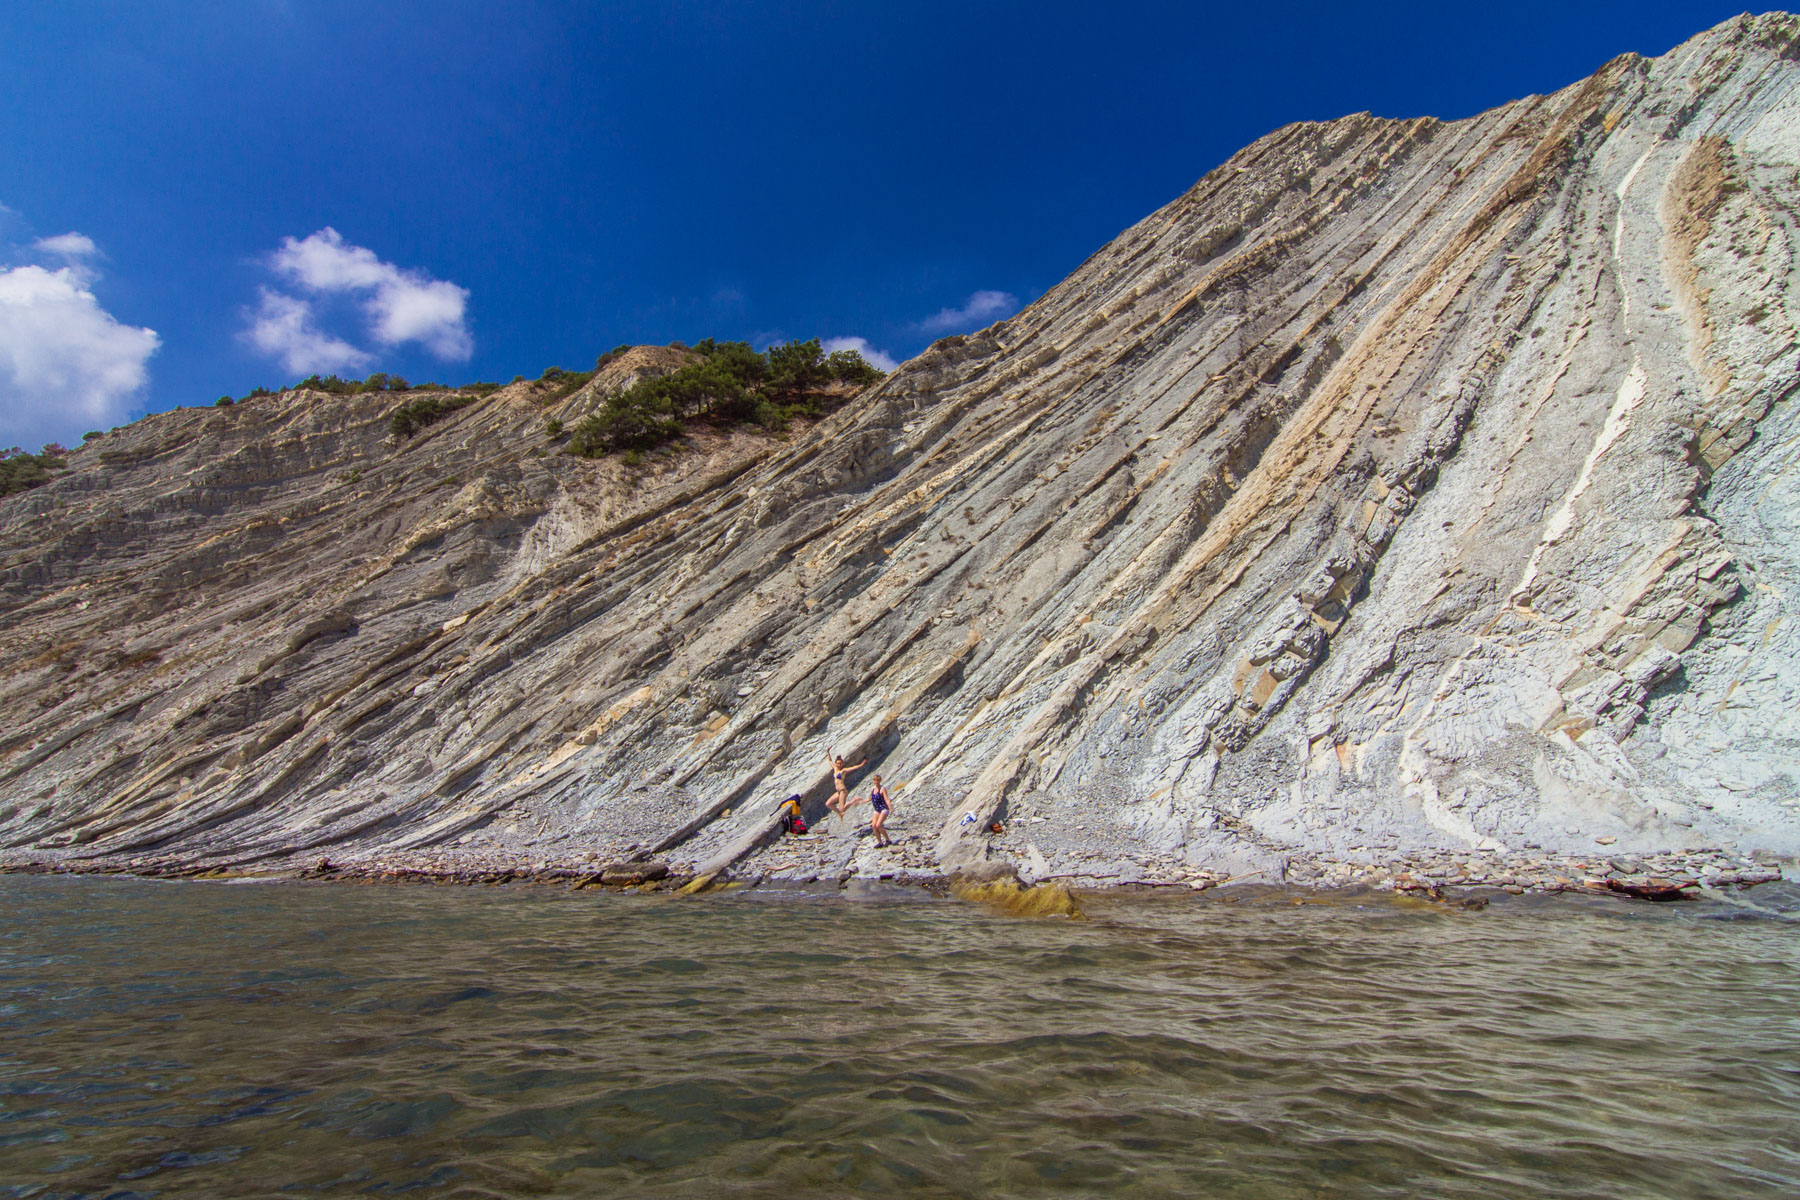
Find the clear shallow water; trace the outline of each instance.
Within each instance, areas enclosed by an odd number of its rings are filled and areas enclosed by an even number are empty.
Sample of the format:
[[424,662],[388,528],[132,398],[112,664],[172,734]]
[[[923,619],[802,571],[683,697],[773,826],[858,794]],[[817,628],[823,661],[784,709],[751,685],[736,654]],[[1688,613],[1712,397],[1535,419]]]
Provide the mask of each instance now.
[[1800,924],[1703,907],[1524,901],[1464,915],[1372,898],[1360,905],[1296,905],[1291,898],[1094,900],[1089,921],[1019,921],[948,901],[772,901],[756,893],[694,901],[495,890],[174,884],[112,879],[0,878],[0,1196],[307,1196],[419,1192],[447,1196],[1193,1195],[1243,1197],[1750,1197],[1800,1194]]

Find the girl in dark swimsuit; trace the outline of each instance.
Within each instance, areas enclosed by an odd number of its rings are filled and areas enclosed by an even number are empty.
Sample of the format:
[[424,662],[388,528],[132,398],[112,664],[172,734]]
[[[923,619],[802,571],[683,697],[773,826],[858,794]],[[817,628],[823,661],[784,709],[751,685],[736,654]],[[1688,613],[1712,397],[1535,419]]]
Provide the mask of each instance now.
[[885,831],[885,825],[891,809],[891,800],[889,794],[882,781],[882,776],[878,773],[872,776],[872,785],[868,800],[872,808],[872,833],[876,836],[878,846],[886,846],[892,844]]
[[834,785],[834,793],[827,802],[828,809],[842,815],[850,805],[847,782],[847,774],[866,765],[866,759],[853,766],[847,766],[841,756],[828,755],[828,763],[831,767]]

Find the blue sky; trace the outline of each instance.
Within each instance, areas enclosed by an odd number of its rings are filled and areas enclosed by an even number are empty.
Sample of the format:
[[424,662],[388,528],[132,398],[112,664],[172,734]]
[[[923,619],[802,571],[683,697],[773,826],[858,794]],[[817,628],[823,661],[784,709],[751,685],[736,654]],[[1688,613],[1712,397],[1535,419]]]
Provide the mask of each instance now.
[[291,382],[314,368],[456,382],[585,367],[618,342],[854,337],[899,361],[945,333],[986,324],[1039,295],[1119,231],[1178,194],[1240,147],[1287,122],[1357,113],[1454,118],[1575,81],[1624,50],[1656,54],[1741,10],[1731,3],[1256,5],[1189,3],[875,3],[555,3],[15,0],[0,16],[0,446],[64,440],[152,411]]

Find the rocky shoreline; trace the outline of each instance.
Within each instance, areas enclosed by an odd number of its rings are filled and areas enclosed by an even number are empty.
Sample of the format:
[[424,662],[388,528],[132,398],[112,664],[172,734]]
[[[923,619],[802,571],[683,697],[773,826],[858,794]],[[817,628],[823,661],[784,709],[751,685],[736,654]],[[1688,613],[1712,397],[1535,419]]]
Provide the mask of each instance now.
[[[1038,876],[1002,857],[989,861],[987,875],[1017,875],[1024,883],[1059,883],[1080,891],[1135,891],[1174,888],[1201,891],[1244,885],[1278,886],[1297,891],[1331,892],[1354,890],[1402,893],[1443,900],[1491,889],[1514,895],[1573,893],[1642,900],[1695,899],[1710,890],[1739,889],[1800,878],[1797,863],[1766,853],[1748,855],[1705,847],[1697,850],[1636,855],[1530,855],[1477,852],[1413,851],[1374,862],[1294,857],[1280,865],[1230,876],[1160,863],[1148,856],[1131,864],[1099,863],[1092,870]],[[691,864],[632,858],[604,862],[595,854],[551,860],[529,856],[487,853],[480,855],[413,854],[366,858],[322,858],[308,862],[235,868],[142,859],[122,861],[21,859],[0,862],[0,874],[122,875],[163,879],[218,880],[251,879],[346,883],[484,886],[547,886],[578,890],[673,892],[689,889],[696,879]],[[855,882],[878,882],[948,893],[953,877],[917,861],[900,840],[893,857],[882,862],[832,866],[829,857],[811,867],[779,859],[768,867],[734,872],[705,884],[705,890],[751,887],[845,887]],[[828,835],[785,839],[774,846],[813,850],[816,843],[856,841]]]

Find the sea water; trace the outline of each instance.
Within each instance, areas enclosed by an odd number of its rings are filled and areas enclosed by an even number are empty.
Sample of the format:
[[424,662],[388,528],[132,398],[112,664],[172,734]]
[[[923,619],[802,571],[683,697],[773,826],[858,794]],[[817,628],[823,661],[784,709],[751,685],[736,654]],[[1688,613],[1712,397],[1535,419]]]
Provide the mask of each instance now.
[[172,883],[124,879],[0,876],[0,1196],[622,1196],[1790,1197],[1800,1193],[1800,932],[1781,886],[1746,894],[1757,907],[1521,898],[1472,912],[1372,895],[1321,898],[1275,893],[1085,898],[1087,919],[1021,919],[909,891],[851,899],[754,891],[689,899],[516,889]]

